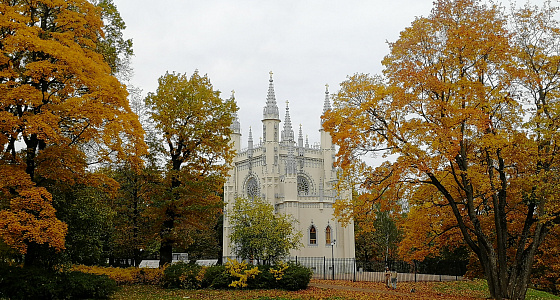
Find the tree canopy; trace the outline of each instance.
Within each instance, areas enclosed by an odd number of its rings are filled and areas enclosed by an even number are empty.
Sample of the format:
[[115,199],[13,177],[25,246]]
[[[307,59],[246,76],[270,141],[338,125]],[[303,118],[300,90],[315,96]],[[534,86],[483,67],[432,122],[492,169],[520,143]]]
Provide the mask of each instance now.
[[274,209],[272,205],[257,197],[253,199],[238,198],[233,205],[231,213],[228,211],[231,228],[230,240],[236,255],[244,259],[251,259],[262,262],[274,262],[283,257],[288,255],[290,250],[299,248],[301,244],[302,233],[297,231],[292,223],[296,222],[291,215],[279,215],[274,213]]
[[[160,140],[158,150],[167,165],[165,176],[167,191],[152,203],[154,215],[159,216],[160,231],[159,236],[161,244],[160,253],[160,264],[170,263],[173,245],[189,238],[188,232],[194,227],[203,225],[205,221],[216,216],[221,208],[221,193],[228,168],[234,154],[230,142],[231,124],[237,107],[233,98],[224,100],[220,98],[220,92],[215,90],[207,76],[201,76],[196,70],[190,78],[184,74],[167,73],[158,80],[159,84],[156,93],[149,93],[145,100],[146,104],[150,110],[155,129]],[[182,230],[185,234],[179,234]]]
[[[527,5],[507,14],[504,8],[474,0],[438,0],[428,17],[418,18],[401,33],[398,40],[390,44],[390,52],[383,61],[384,76],[356,74],[341,84],[341,89],[335,96],[334,108],[324,115],[324,126],[339,147],[337,163],[364,189],[370,191],[370,198],[387,206],[395,205],[395,199],[406,199],[411,207],[433,207],[431,214],[452,216],[442,226],[442,230],[456,230],[478,259],[488,281],[491,297],[498,299],[523,299],[535,254],[549,231],[559,222],[558,159],[560,59],[560,27],[554,17],[556,9],[547,4],[540,8]],[[366,165],[358,156],[369,153],[393,158],[374,168]],[[350,206],[339,205],[339,213],[349,212]]]
[[100,8],[85,0],[60,1],[56,0],[38,1],[0,1],[0,91],[0,170],[10,173],[0,177],[2,195],[0,235],[6,243],[26,254],[26,263],[32,263],[34,255],[30,250],[34,245],[45,244],[57,249],[64,249],[65,225],[57,220],[51,203],[52,198],[49,192],[41,186],[47,181],[59,181],[70,185],[78,181],[93,180],[85,173],[88,163],[126,159],[135,164],[141,164],[140,156],[146,152],[142,127],[128,105],[126,88],[112,75],[112,70],[99,47],[100,43],[105,35]]

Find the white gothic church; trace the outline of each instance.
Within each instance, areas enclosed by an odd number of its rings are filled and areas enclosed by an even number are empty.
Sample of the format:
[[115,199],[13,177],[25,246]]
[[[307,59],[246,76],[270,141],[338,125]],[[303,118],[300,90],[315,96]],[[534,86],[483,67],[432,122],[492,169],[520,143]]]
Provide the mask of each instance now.
[[[231,210],[232,203],[238,197],[249,198],[258,196],[273,205],[277,214],[290,214],[298,221],[294,227],[303,233],[302,248],[290,252],[291,257],[320,257],[355,258],[354,229],[353,222],[343,228],[334,216],[333,204],[337,198],[337,192],[334,188],[337,178],[337,173],[333,165],[335,158],[335,151],[330,134],[320,129],[320,145],[310,146],[308,140],[304,141],[301,126],[297,138],[294,133],[290,117],[288,103],[282,126],[276,99],[271,71],[266,104],[263,111],[262,128],[262,140],[259,144],[254,143],[251,129],[249,129],[248,144],[246,148],[241,146],[241,134],[240,125],[237,115],[232,125],[233,133],[231,139],[237,153],[224,188],[224,196],[225,204],[223,257],[235,257],[229,240],[230,230],[227,212]],[[330,108],[328,88],[325,93],[323,112]]]

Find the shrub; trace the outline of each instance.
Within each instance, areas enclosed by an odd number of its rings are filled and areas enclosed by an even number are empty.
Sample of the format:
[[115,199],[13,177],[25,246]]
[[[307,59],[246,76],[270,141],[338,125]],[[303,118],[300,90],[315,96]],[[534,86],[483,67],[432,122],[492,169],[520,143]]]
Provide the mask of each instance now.
[[[221,277],[222,274],[226,272],[226,270],[225,266],[221,266],[217,265],[219,266],[211,266],[207,268],[204,274],[204,276],[201,283],[201,287],[203,288],[207,288],[211,287],[216,288],[225,288],[223,287],[217,287],[213,284],[214,280],[218,277]],[[227,286],[231,281],[225,284],[227,288]],[[215,283],[218,284],[218,282]]]
[[117,290],[117,286],[116,282],[105,275],[99,275],[84,273],[76,271],[73,271],[65,273],[66,280],[61,281],[61,285],[64,285],[64,293],[71,291],[72,298],[85,299],[93,298],[94,299],[106,299]]
[[282,277],[278,281],[279,286],[284,289],[293,291],[307,288],[312,276],[312,271],[308,268],[296,263],[290,262],[287,264],[288,268],[284,270]]
[[248,288],[253,289],[270,289],[279,288],[271,270],[274,268],[268,265],[258,265],[259,273],[252,279],[248,281]]
[[228,259],[228,261],[226,264],[226,269],[229,274],[234,277],[236,277],[239,279],[232,281],[229,285],[230,287],[239,288],[243,288],[248,286],[247,282],[251,279],[255,278],[256,275],[260,273],[258,266],[256,266],[250,269],[248,268],[248,264],[245,262],[240,262],[233,260]]
[[24,268],[13,266],[2,265],[0,268],[0,297],[12,299],[82,299],[86,298],[93,299],[106,299],[118,289],[115,281],[106,276],[91,274],[87,274],[75,271],[65,272],[60,272],[42,269],[43,268]]
[[161,284],[164,270],[160,268],[138,268],[132,267],[126,268],[104,267],[78,265],[74,265],[71,270],[100,275],[106,275],[117,282],[118,285],[142,284],[157,285]]
[[313,272],[308,268],[295,263],[285,263],[281,262],[274,266],[263,265],[255,266],[250,266],[244,262],[230,261],[224,266],[215,266],[207,268],[201,284],[203,288],[210,287],[218,289],[237,288],[260,289],[271,289],[278,288],[290,290],[295,290],[306,289],[310,281]]
[[[218,273],[216,269],[215,274],[209,274],[207,279],[211,280],[211,284],[210,287],[217,289],[227,289],[231,288],[230,285],[236,278],[230,275],[227,271],[224,265],[219,267],[222,268],[222,272]],[[210,277],[210,276],[214,275],[214,277]]]
[[163,286],[166,288],[175,288],[192,289],[196,289],[200,288],[203,280],[206,267],[199,266],[194,263],[177,262],[169,266],[164,270],[163,277]]

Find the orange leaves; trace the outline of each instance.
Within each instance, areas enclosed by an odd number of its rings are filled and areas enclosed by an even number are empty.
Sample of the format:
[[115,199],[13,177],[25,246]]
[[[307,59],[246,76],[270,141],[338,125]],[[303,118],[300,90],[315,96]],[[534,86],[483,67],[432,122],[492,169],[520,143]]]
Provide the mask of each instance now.
[[67,230],[67,225],[56,218],[55,214],[55,210],[52,206],[52,196],[45,188],[37,187],[32,183],[27,174],[16,167],[8,165],[2,165],[0,169],[0,194],[4,200],[9,199],[9,206],[1,205],[5,208],[0,211],[0,236],[6,244],[16,249],[21,253],[25,253],[27,249],[27,243],[32,242],[40,244],[46,244],[58,250],[64,249],[64,240]]
[[[101,54],[97,52],[98,37],[103,36],[103,26],[100,9],[85,0],[47,1],[25,3],[3,4],[0,9],[11,17],[0,24],[2,30],[2,44],[0,57],[7,59],[1,66],[0,75],[10,79],[1,83],[0,88],[4,96],[0,102],[0,110],[12,114],[2,119],[9,120],[10,127],[4,126],[1,133],[16,139],[29,139],[36,134],[38,140],[51,144],[56,143],[59,147],[88,143],[97,144],[106,151],[98,151],[101,155],[100,159],[109,159],[108,153],[115,152],[120,159],[133,155],[142,155],[146,153],[146,147],[143,141],[143,131],[134,113],[130,110],[125,87],[111,74],[111,70]],[[52,22],[39,28],[39,19]]]

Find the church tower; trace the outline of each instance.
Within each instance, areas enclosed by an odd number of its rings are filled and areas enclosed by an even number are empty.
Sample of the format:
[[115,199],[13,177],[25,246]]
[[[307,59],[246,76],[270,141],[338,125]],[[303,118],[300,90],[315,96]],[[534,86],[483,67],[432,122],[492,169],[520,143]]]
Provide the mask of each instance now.
[[[337,178],[336,170],[333,166],[335,151],[330,134],[320,127],[320,143],[310,147],[308,139],[304,137],[301,124],[296,139],[290,114],[290,104],[287,100],[281,133],[280,131],[281,121],[275,93],[272,72],[270,72],[268,91],[263,111],[262,128],[262,142],[255,145],[253,139],[253,127],[249,128],[247,149],[240,146],[240,125],[237,115],[232,125],[233,131],[231,141],[237,151],[228,179],[224,187],[224,198],[226,205],[224,213],[224,240],[223,257],[234,257],[229,240],[230,230],[228,214],[236,197],[252,198],[259,197],[269,202],[278,214],[291,214],[297,221],[293,226],[303,233],[302,248],[290,252],[291,257],[319,257],[354,258],[354,231],[353,222],[343,227],[334,216],[333,203],[340,197],[350,197],[350,192],[339,195],[335,189]],[[323,102],[323,113],[330,109],[330,97],[327,85]]]

